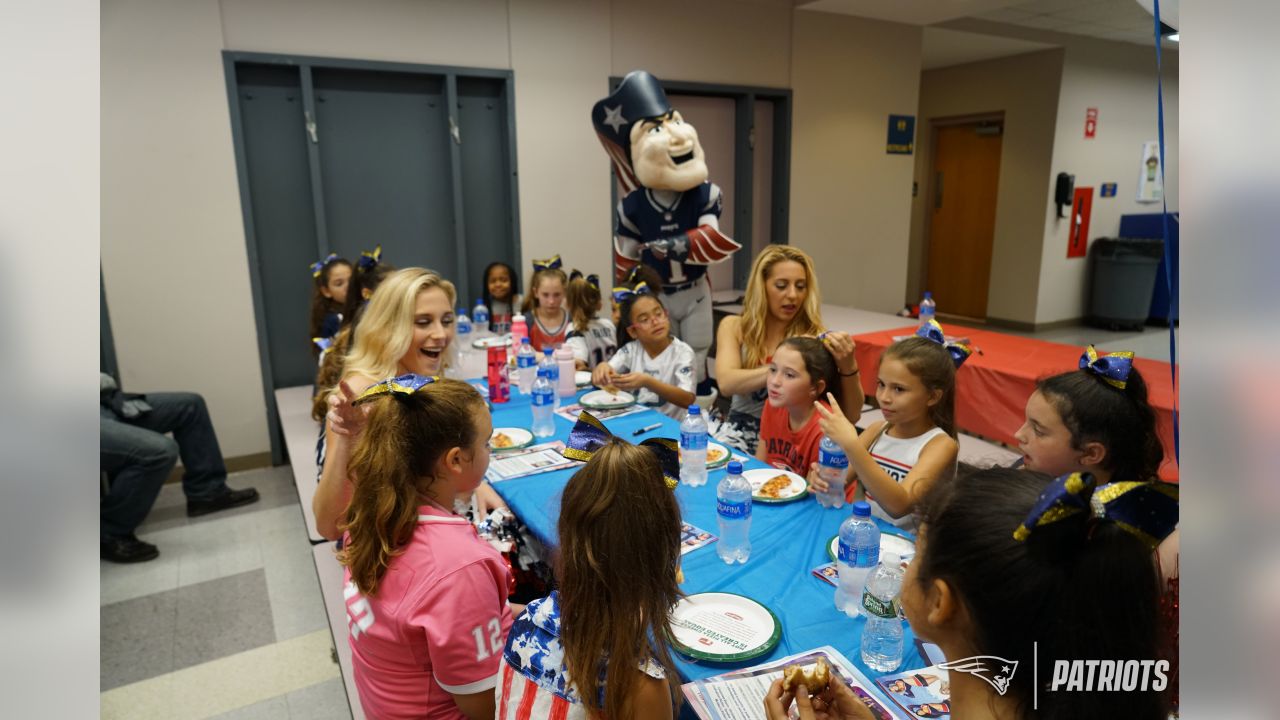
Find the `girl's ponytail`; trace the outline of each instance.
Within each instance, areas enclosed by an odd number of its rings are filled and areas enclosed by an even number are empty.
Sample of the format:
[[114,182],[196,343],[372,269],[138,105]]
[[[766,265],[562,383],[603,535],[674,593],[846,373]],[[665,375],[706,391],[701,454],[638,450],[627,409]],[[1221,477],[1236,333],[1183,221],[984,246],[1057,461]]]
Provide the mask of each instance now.
[[478,441],[476,416],[486,405],[477,391],[465,382],[449,379],[437,379],[413,392],[388,392],[371,400],[369,418],[348,465],[354,489],[343,530],[349,535],[339,556],[361,593],[372,597],[393,557],[401,552],[416,528],[423,495],[433,482],[438,461],[453,447],[470,448]]

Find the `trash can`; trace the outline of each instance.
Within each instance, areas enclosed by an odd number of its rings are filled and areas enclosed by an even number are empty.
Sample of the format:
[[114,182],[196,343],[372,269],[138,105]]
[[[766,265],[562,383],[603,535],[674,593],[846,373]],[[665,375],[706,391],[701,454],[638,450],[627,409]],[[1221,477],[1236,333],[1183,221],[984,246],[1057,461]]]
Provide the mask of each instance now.
[[1158,267],[1163,256],[1163,241],[1159,239],[1133,238],[1101,238],[1094,241],[1091,248],[1091,284],[1089,318],[1090,324],[1109,329],[1131,329],[1141,331],[1145,324],[1151,305]]

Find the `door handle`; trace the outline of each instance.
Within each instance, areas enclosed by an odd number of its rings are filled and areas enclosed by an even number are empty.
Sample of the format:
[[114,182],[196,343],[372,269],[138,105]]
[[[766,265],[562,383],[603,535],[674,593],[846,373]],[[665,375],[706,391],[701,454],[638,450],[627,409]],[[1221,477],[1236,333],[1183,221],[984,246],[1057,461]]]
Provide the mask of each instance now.
[[935,189],[935,209],[941,209],[943,205],[943,182],[944,174],[939,171],[936,176]]

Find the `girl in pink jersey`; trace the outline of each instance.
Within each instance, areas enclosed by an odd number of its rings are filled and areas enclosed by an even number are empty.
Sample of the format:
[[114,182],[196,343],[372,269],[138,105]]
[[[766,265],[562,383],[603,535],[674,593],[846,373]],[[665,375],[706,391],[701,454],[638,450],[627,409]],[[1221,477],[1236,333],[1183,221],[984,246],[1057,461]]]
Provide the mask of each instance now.
[[[913,513],[918,499],[937,481],[953,477],[958,451],[954,420],[955,368],[967,355],[967,348],[947,346],[940,326],[935,322],[929,332],[897,341],[884,352],[879,364],[876,397],[884,417],[860,435],[829,393],[830,409],[815,402],[822,431],[847,452],[850,474],[846,482],[846,496],[851,502],[856,489],[854,477],[862,484],[875,515],[905,529],[915,529]],[[816,492],[826,492],[828,486],[816,472],[816,464],[810,469],[809,482]]]
[[586,719],[633,720],[667,720],[673,717],[680,685],[669,655],[670,611],[680,597],[677,576],[680,553],[681,513],[673,492],[678,474],[678,450],[672,440],[652,439],[637,447],[612,435],[593,417],[584,411],[571,434],[566,456],[588,460],[564,488],[558,525],[560,548],[557,571],[561,586],[548,597],[531,602],[516,621],[507,640],[498,688],[498,720]]
[[483,398],[465,382],[409,374],[379,383],[365,391],[355,402],[372,406],[351,459],[350,470],[357,479],[344,526],[346,540],[338,558],[346,567],[346,599],[355,682],[366,716],[379,718],[493,718],[495,679],[512,616],[507,600],[513,578],[499,553],[478,538],[472,524],[451,510],[455,496],[475,490],[487,470],[492,423]]

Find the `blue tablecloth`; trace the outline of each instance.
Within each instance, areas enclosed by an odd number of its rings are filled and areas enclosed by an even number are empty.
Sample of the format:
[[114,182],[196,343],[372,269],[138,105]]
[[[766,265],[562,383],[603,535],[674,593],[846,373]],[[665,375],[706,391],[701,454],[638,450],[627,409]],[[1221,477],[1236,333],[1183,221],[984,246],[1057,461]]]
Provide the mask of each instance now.
[[[834,587],[813,576],[810,570],[830,560],[826,549],[849,509],[827,509],[808,498],[783,505],[755,503],[750,536],[753,550],[747,564],[728,566],[716,556],[714,543],[686,554],[682,560],[685,594],[722,590],[748,596],[772,609],[784,625],[780,644],[769,654],[737,665],[700,663],[673,652],[679,674],[687,681],[721,674],[733,668],[753,666],[824,645],[834,646],[871,679],[880,675],[862,663],[859,649],[865,620],[849,618],[834,608]],[[497,483],[494,487],[526,525],[548,545],[555,545],[560,494],[577,467]],[[723,468],[709,472],[708,483],[695,489],[682,484],[676,489],[685,521],[718,535],[715,505],[716,485],[726,472]],[[611,432],[633,442],[652,437],[678,437],[679,422],[651,410],[604,421]],[[532,421],[529,398],[513,390],[510,403],[493,405],[494,427],[529,427]],[[914,636],[907,627],[903,663],[897,671],[926,666],[914,644]],[[555,439],[566,440],[573,424],[557,416]],[[634,438],[634,430],[660,422],[663,427]],[[767,467],[753,458],[746,463],[746,467]],[[892,527],[881,522],[882,530]]]

